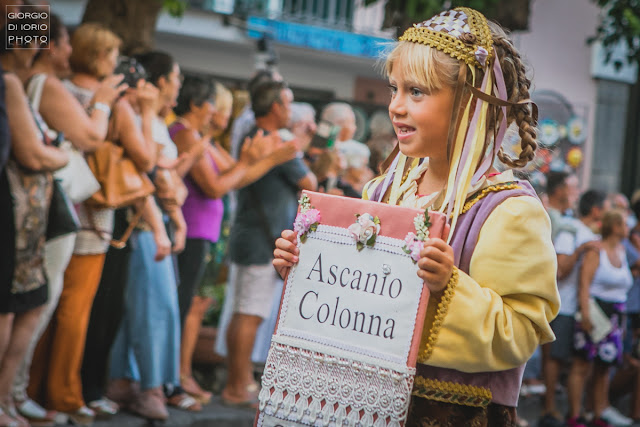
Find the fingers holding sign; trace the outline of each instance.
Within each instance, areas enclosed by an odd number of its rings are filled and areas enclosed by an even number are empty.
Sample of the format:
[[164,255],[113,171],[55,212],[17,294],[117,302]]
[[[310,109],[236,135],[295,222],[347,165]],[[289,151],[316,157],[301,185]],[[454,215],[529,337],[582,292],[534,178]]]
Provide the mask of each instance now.
[[281,237],[276,240],[276,247],[274,251],[274,259],[273,264],[280,276],[284,279],[289,270],[294,264],[298,262],[299,249],[297,247],[297,233],[292,230],[284,230],[281,235]]

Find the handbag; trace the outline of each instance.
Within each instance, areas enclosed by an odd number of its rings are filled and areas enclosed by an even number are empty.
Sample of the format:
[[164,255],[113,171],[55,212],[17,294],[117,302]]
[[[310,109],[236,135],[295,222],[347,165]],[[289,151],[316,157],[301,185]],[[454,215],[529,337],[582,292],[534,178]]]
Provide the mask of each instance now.
[[87,156],[87,163],[100,185],[100,190],[95,193],[87,200],[87,204],[96,209],[110,208],[115,209],[134,205],[146,197],[154,193],[155,187],[145,172],[139,171],[134,163],[124,152],[124,148],[115,142],[118,138],[113,129],[117,129],[114,122],[118,119],[113,115],[110,121],[110,140],[104,141],[98,149]]
[[[78,231],[80,226],[79,220],[74,208],[61,184],[59,180],[53,178],[51,195],[51,199],[47,215],[47,219],[45,235],[45,240],[50,240],[60,236]],[[63,134],[56,134],[56,140],[52,141],[45,129],[46,125],[37,111],[36,106],[30,103],[30,109],[37,127],[42,136],[43,143],[49,145],[56,145],[55,141],[59,140]],[[43,81],[47,78],[45,74],[43,79],[39,79]],[[44,75],[37,75],[34,77],[39,77]],[[32,86],[32,81],[29,85]]]
[[[63,141],[59,146],[67,153],[69,160],[66,166],[60,169],[53,174],[68,197],[75,205],[86,200],[93,194],[100,189],[100,185],[95,178],[84,157],[83,153],[79,151],[68,141]],[[43,88],[46,81],[47,75],[43,73],[33,76],[29,81],[27,91],[32,109],[38,112],[42,94]]]
[[68,234],[76,232],[80,229],[80,223],[74,208],[59,179],[53,179],[53,185],[52,194],[50,207],[48,215],[48,221],[46,231],[46,241]]

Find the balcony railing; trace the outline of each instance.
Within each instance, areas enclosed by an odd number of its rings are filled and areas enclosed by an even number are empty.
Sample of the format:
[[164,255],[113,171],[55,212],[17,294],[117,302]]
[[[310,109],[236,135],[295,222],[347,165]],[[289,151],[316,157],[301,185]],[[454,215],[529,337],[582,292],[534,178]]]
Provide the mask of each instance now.
[[365,7],[362,0],[189,0],[190,6],[199,9],[246,18],[250,16],[255,16],[284,21],[291,22],[371,35],[384,36],[388,33],[379,30],[385,14],[382,0],[376,5]]

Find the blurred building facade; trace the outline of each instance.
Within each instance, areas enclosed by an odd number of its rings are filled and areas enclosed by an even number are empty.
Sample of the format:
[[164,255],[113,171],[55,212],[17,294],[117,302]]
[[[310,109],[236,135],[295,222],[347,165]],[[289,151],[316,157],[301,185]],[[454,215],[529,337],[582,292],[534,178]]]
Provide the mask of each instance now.
[[[294,89],[297,99],[310,102],[317,106],[335,99],[350,101],[357,105],[358,126],[364,125],[374,111],[385,110],[389,92],[377,65],[379,57],[392,32],[380,30],[384,15],[384,1],[365,8],[362,0],[189,0],[190,6],[182,18],[174,18],[164,13],[158,19],[156,46],[173,54],[184,70],[211,75],[233,87],[248,79],[256,68],[269,61],[269,43],[273,46],[279,70]],[[587,45],[587,39],[594,34],[598,21],[599,8],[586,0],[537,0],[531,2],[530,27],[528,31],[513,33],[514,41],[532,67],[532,74],[535,84],[531,96],[540,106],[541,151],[535,166],[530,172],[538,175],[551,169],[565,169],[577,172],[583,188],[590,186],[608,191],[616,191],[625,186],[622,171],[625,154],[625,137],[630,91],[638,70],[630,67],[615,68],[604,64],[604,55],[598,46]],[[51,10],[62,16],[66,24],[73,26],[80,23],[86,0],[54,0]],[[266,34],[270,40],[264,52],[258,53],[258,42]],[[517,150],[516,144],[506,140],[505,148]],[[358,135],[362,140],[367,135],[361,130]]]

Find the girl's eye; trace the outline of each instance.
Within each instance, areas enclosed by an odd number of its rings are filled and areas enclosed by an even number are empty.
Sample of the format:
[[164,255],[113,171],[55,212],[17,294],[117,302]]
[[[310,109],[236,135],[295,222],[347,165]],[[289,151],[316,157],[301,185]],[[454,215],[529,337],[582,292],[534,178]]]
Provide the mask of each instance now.
[[411,95],[415,97],[417,97],[423,95],[423,93],[420,89],[416,88],[411,88]]
[[396,94],[397,92],[397,87],[391,84],[389,84],[388,87],[390,92],[392,96]]

